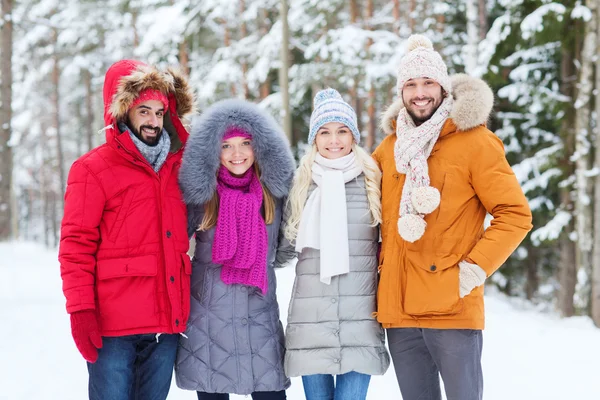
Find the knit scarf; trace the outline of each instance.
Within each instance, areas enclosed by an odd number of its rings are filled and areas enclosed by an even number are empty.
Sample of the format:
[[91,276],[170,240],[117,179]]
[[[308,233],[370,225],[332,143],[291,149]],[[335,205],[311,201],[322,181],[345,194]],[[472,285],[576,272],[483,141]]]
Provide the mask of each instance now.
[[148,145],[138,138],[126,124],[120,124],[121,131],[127,130],[133,142],[140,152],[152,167],[155,172],[158,172],[164,163],[170,150],[171,142],[168,132],[164,128],[157,144],[153,146]]
[[326,159],[318,153],[312,166],[312,178],[317,186],[308,198],[302,213],[295,248],[296,252],[301,252],[303,248],[308,247],[320,250],[320,281],[329,285],[333,276],[341,275],[349,272],[349,257],[348,228],[345,183],[354,179],[362,173],[362,169],[356,160],[353,152],[345,156],[337,159]]
[[424,233],[426,226],[423,215],[430,213],[436,209],[440,200],[440,195],[437,189],[430,187],[430,181],[427,160],[440,134],[442,128],[452,109],[453,103],[452,96],[447,96],[430,119],[417,127],[405,107],[401,110],[398,116],[396,133],[397,139],[395,143],[394,152],[396,167],[398,172],[406,175],[402,193],[399,211],[398,230],[403,239],[410,242],[418,240]]
[[222,264],[221,278],[225,284],[242,284],[256,286],[265,294],[268,287],[266,263],[267,263],[267,236],[266,225],[261,214],[261,208],[263,200],[262,186],[252,167],[242,177],[235,177],[222,165],[218,171],[217,182],[217,191],[219,198],[219,209],[212,251],[212,261],[216,264]]

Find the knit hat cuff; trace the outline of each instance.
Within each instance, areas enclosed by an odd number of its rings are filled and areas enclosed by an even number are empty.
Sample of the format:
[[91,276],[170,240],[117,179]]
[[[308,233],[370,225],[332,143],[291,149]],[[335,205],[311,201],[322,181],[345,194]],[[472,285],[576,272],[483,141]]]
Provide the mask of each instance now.
[[227,129],[223,137],[222,141],[229,139],[233,137],[242,137],[247,139],[251,139],[252,137],[249,133],[242,129],[237,127],[232,127],[228,129]]
[[401,96],[404,85],[411,79],[424,78],[429,78],[435,80],[443,88],[445,92],[450,93],[452,92],[452,87],[450,78],[447,73],[443,73],[440,69],[434,66],[426,65],[413,65],[406,68],[398,74],[397,89],[398,96]]
[[315,121],[311,121],[311,129],[309,134],[308,143],[310,146],[314,142],[318,130],[326,124],[331,122],[335,122],[340,123],[344,125],[349,128],[357,145],[360,141],[360,133],[356,127],[356,123],[349,118],[344,116],[340,116],[339,113],[333,112],[329,112],[331,113],[321,114]]
[[134,100],[129,109],[135,108],[138,105],[144,102],[152,100],[157,100],[162,103],[164,108],[165,113],[168,109],[168,101],[167,96],[158,90],[152,89],[146,89],[141,92],[138,97]]

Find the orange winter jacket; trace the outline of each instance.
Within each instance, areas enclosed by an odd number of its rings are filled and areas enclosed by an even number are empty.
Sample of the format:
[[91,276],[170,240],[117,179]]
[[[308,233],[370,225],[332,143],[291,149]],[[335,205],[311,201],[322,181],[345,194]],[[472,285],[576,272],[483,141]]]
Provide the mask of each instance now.
[[[397,172],[394,158],[395,122],[402,105],[401,98],[387,110],[383,117],[382,126],[388,135],[372,154],[383,172],[382,185],[382,249],[380,257],[380,282],[378,292],[378,320],[385,327],[413,327],[447,329],[484,329],[483,286],[477,287],[463,299],[459,298],[459,262],[468,258],[486,271],[488,277],[500,267],[521,242],[531,228],[531,213],[526,199],[513,172],[506,159],[502,141],[484,126],[494,103],[491,89],[483,81],[463,75],[452,77],[455,102],[450,117],[446,122],[428,160],[430,184],[441,192],[441,204],[435,211],[425,216],[427,227],[424,236],[413,243],[404,241],[398,233],[397,224],[405,175]],[[484,230],[484,219],[487,212],[494,216],[490,226]]]

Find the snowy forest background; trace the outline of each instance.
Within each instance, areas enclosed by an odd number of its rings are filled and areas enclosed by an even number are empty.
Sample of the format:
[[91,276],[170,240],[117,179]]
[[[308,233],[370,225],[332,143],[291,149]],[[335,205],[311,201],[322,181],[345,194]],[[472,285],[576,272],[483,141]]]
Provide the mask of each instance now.
[[397,61],[403,55],[405,39],[412,33],[423,33],[430,37],[453,73],[463,72],[486,79],[496,93],[496,104],[489,127],[503,139],[509,159],[534,212],[534,230],[490,283],[509,295],[526,298],[566,316],[589,314],[600,327],[600,150],[600,52],[600,0],[554,2],[544,0],[137,0],[1,0],[0,35],[0,241],[15,239],[40,242],[50,247],[57,247],[66,176],[73,160],[103,142],[102,91],[104,73],[110,64],[122,58],[134,58],[162,66],[179,65],[188,74],[197,94],[199,112],[218,99],[233,97],[247,98],[270,110],[286,129],[297,155],[306,137],[313,93],[328,86],[338,89],[357,110],[365,148],[372,150],[384,136],[378,125],[379,114],[394,100]]

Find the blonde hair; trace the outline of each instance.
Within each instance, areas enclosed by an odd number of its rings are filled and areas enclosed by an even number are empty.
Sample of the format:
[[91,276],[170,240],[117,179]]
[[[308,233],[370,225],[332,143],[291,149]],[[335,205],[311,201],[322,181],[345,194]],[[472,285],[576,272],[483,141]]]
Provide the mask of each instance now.
[[[215,226],[218,218],[219,206],[219,198],[216,189],[213,196],[205,205],[205,213],[201,222],[197,229],[199,231],[205,231]],[[275,212],[275,203],[272,195],[262,182],[260,182],[263,194],[263,199],[264,219],[266,224],[270,224],[273,223]],[[254,163],[254,167],[256,174],[259,179],[261,175],[257,163]]]
[[[295,240],[297,235],[303,210],[308,196],[308,191],[312,182],[312,168],[318,149],[314,143],[302,158],[294,178],[293,185],[290,191],[286,208],[287,220],[286,218],[284,233],[286,238],[291,241]],[[381,172],[372,157],[363,149],[353,141],[352,148],[357,162],[361,167],[364,175],[367,193],[367,197],[372,221],[370,225],[375,226],[381,223]]]

